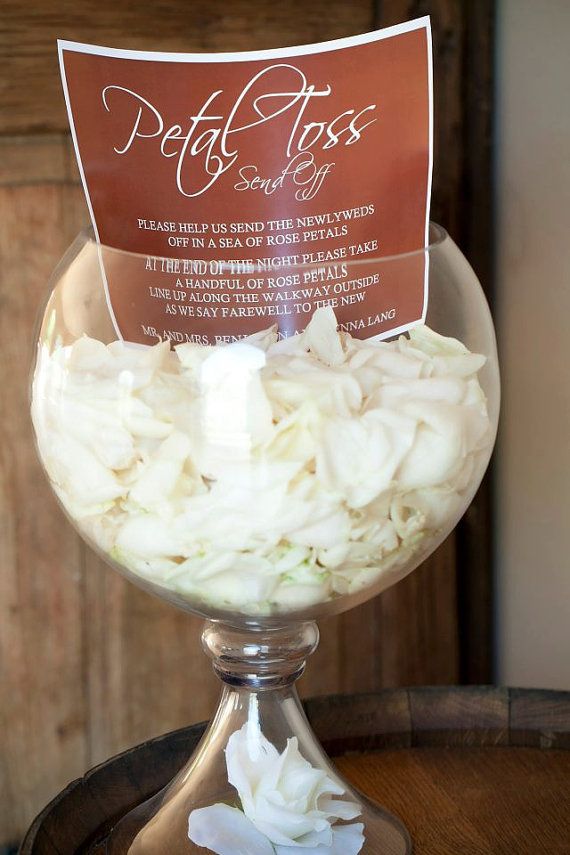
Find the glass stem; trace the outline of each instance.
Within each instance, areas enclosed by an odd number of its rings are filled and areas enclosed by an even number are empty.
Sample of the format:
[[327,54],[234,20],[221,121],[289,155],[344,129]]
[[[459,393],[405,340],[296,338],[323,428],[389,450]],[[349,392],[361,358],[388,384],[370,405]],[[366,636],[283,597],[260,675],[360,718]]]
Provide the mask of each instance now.
[[[372,804],[341,778],[315,737],[298,698],[295,682],[304,671],[306,659],[316,648],[319,635],[315,622],[297,623],[270,629],[240,628],[220,622],[206,622],[201,642],[224,686],[218,709],[191,758],[169,785],[151,799],[131,811],[112,831],[106,855],[212,855],[250,855],[254,853],[283,852],[292,847],[274,847],[245,814],[238,778],[246,798],[251,781],[262,782],[256,778],[266,762],[273,763],[272,788],[282,786],[283,811],[261,797],[259,810],[262,821],[268,810],[294,832],[303,822],[313,834],[330,831],[335,842],[319,848],[326,855],[410,855],[409,837],[398,821]],[[344,799],[337,820],[329,827],[326,811],[314,819],[319,810],[314,792],[315,780],[325,787],[323,792]],[[246,824],[249,833],[262,834],[260,848],[238,844],[227,836],[226,820],[235,829]],[[290,850],[317,851],[304,842]],[[336,801],[326,798],[332,810]],[[313,807],[300,809],[305,802]],[[276,827],[272,833],[284,834]],[[345,819],[341,811],[350,811]],[[252,802],[250,810],[258,810]]]
[[307,659],[316,649],[319,639],[319,632],[315,622],[305,622],[269,629],[255,629],[248,632],[221,622],[207,621],[202,634],[202,643],[205,651],[212,660],[215,673],[228,686],[258,691],[281,688],[292,685],[303,673]]
[[330,768],[328,759],[315,739],[298,697],[295,682],[303,673],[307,659],[318,646],[319,632],[315,622],[307,622],[271,629],[245,631],[219,622],[207,621],[201,638],[205,651],[212,660],[214,671],[224,684],[219,706],[201,743],[211,749],[219,734],[223,742],[231,731],[230,721],[235,728],[247,721],[250,727],[257,729],[282,749],[287,738],[296,736],[301,750],[309,761]]

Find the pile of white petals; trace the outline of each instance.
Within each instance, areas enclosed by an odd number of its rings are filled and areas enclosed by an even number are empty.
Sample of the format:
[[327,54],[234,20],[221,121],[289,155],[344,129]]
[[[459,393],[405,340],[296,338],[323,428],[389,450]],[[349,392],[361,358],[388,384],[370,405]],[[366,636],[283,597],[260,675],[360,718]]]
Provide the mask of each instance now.
[[84,336],[70,346],[41,346],[33,386],[33,417],[40,455],[57,494],[84,534],[121,566],[195,604],[254,615],[296,611],[371,586],[413,564],[414,556],[452,527],[465,506],[469,491],[487,457],[492,438],[485,398],[476,375],[486,358],[469,352],[458,340],[442,337],[424,325],[391,342],[362,341],[340,332],[332,309],[318,309],[304,333],[279,341],[273,328],[232,344],[210,347],[189,343],[171,349],[168,341],[146,348],[118,341],[108,344]]
[[344,823],[361,815],[360,804],[333,797],[343,795],[345,790],[322,769],[312,766],[299,752],[297,738],[290,738],[282,753],[263,735],[256,721],[248,721],[242,728],[231,735],[226,748],[226,763],[229,783],[237,790],[242,808],[220,803],[194,810],[189,814],[188,833],[190,840],[218,855],[234,855],[238,852],[250,855],[357,855],[364,843],[363,823]]

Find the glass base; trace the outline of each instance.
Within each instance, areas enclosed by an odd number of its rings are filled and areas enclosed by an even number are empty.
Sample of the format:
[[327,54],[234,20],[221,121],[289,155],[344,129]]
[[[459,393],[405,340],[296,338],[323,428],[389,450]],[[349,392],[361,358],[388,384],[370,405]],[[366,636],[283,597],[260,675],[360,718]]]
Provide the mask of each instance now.
[[315,624],[307,623],[269,631],[234,629],[220,624],[208,623],[203,635],[204,647],[214,660],[214,668],[225,684],[218,710],[191,759],[166,788],[125,816],[111,833],[106,846],[110,855],[288,855],[407,855],[413,851],[409,835],[401,822],[348,785],[337,773],[317,741],[300,704],[294,683],[303,671],[306,657],[317,647],[318,631]]

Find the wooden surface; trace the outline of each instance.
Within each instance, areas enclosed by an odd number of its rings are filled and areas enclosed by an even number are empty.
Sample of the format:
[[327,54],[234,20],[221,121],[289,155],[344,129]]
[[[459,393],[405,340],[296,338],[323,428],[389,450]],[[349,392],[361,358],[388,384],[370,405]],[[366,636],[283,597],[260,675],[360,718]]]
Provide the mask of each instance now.
[[[570,693],[482,688],[388,690],[374,694],[312,699],[306,706],[311,723],[343,774],[357,787],[404,820],[412,836],[416,855],[569,855],[570,843]],[[198,724],[142,745],[108,762],[72,784],[36,819],[22,846],[20,855],[71,855],[89,850],[103,840],[114,823],[135,805],[165,785],[189,757],[204,729]]]
[[350,782],[404,820],[414,843],[414,855],[535,855],[567,855],[570,851],[570,795],[567,788],[570,775],[570,753],[566,751],[543,752],[539,749],[521,748],[514,750],[479,748],[445,749],[425,748],[337,758],[337,766]]
[[[178,613],[119,579],[83,546],[58,509],[36,461],[28,415],[27,379],[36,313],[55,262],[88,218],[69,142],[56,58],[55,39],[61,37],[115,46],[177,50],[203,50],[260,48],[339,37],[431,12],[436,68],[436,149],[434,213],[485,273],[490,248],[484,231],[490,190],[487,138],[489,108],[492,11],[490,2],[374,0],[283,0],[165,0],[158,4],[135,4],[122,0],[0,1],[0,330],[1,342],[0,553],[0,844],[18,840],[35,812],[68,781],[110,755],[148,737],[208,716],[218,689],[199,647],[200,621]],[[322,642],[300,687],[304,694],[376,690],[382,686],[489,679],[490,655],[488,529],[484,499],[470,512],[468,528],[448,541],[420,570],[375,601],[322,625]],[[458,567],[457,550],[467,571]]]

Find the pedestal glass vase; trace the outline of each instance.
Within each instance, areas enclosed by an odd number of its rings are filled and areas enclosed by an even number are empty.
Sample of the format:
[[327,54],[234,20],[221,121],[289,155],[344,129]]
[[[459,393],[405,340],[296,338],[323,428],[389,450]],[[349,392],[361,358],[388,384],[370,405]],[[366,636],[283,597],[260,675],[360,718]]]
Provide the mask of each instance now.
[[[189,340],[175,347],[167,340],[148,346],[117,340],[100,263],[132,269],[134,256],[95,244],[89,234],[80,235],[55,271],[41,322],[32,382],[32,414],[39,455],[64,510],[79,532],[110,564],[136,584],[182,608],[206,617],[202,643],[223,686],[219,707],[194,755],[167,788],[120,820],[108,839],[107,852],[135,855],[402,855],[411,851],[410,837],[401,822],[343,781],[317,743],[297,698],[295,684],[318,641],[317,619],[349,609],[380,593],[416,568],[449,534],[471,501],[490,459],[498,419],[499,383],[494,332],[487,304],[473,271],[447,233],[433,225],[430,246],[415,253],[345,264],[337,294],[308,317],[305,332],[279,340],[272,328],[233,343],[211,347]],[[426,321],[383,341],[366,340],[366,322],[338,324],[332,307],[350,304],[349,295],[401,279],[403,289],[412,271],[425,267],[430,279]],[[319,281],[326,266],[280,271],[300,281]]]

